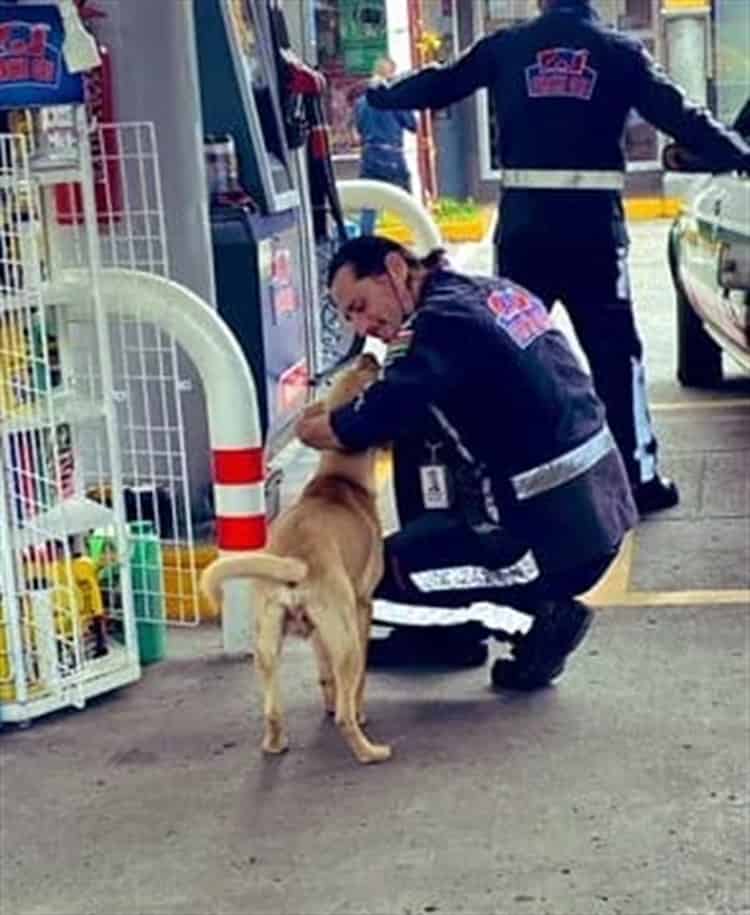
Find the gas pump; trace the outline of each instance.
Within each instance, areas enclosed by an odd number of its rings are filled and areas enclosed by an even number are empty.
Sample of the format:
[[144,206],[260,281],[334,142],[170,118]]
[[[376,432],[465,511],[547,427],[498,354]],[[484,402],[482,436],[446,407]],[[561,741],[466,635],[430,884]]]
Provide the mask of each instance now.
[[[295,60],[287,45],[281,8],[264,0],[196,0],[195,17],[204,131],[213,150],[208,166],[211,230],[217,309],[239,340],[256,379],[267,460],[272,461],[291,437],[294,418],[311,397],[312,384],[321,370],[319,292],[316,257],[321,236],[326,234],[327,213],[333,213],[336,242],[343,238],[343,224],[331,175],[329,200],[321,194],[320,177],[310,158],[326,163],[325,133],[310,121],[322,79]],[[224,146],[224,158],[215,150]]]
[[[212,162],[208,170],[211,197],[210,222],[218,312],[234,332],[253,371],[257,385],[267,460],[272,459],[289,439],[293,418],[308,399],[311,368],[307,349],[310,291],[304,265],[308,258],[299,189],[294,184],[292,157],[284,132],[264,4],[249,0],[200,0],[196,4],[196,29],[204,133],[212,144],[223,140],[226,159]],[[230,188],[236,174],[236,188]]]

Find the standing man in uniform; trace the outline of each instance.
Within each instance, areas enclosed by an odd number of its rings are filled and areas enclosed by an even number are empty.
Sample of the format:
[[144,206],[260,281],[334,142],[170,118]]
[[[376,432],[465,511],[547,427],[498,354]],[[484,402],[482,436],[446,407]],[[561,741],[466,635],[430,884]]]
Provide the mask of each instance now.
[[[355,104],[354,114],[355,126],[362,143],[362,155],[359,177],[383,181],[400,187],[411,193],[411,177],[403,151],[403,134],[405,129],[413,133],[417,130],[416,118],[412,111],[386,111],[373,107],[363,93]],[[375,87],[394,76],[396,69],[395,61],[385,57],[376,61],[370,86]],[[376,211],[372,209],[363,209],[360,228],[362,235],[373,235],[376,219]]]
[[441,108],[452,104],[485,86],[492,94],[497,113],[502,188],[497,239],[497,272],[532,290],[550,309],[558,299],[564,302],[590,366],[596,388],[607,409],[607,420],[622,453],[637,507],[642,515],[678,504],[678,487],[657,472],[657,446],[648,411],[641,342],[635,325],[627,267],[628,239],[621,196],[624,180],[623,138],[628,114],[634,108],[643,118],[709,163],[717,171],[749,167],[750,147],[701,108],[690,103],[679,88],[666,77],[638,41],[602,25],[589,0],[540,0],[541,15],[527,23],[483,37],[450,66],[430,66],[413,75],[367,90],[368,102],[376,108]]
[[329,291],[341,314],[360,335],[370,334],[391,345],[393,358],[383,376],[352,403],[329,412],[321,403],[307,409],[296,426],[299,437],[310,447],[358,451],[399,438],[408,430],[422,430],[433,417],[453,452],[452,468],[436,459],[420,469],[423,510],[385,540],[385,573],[376,591],[375,622],[406,627],[407,644],[399,646],[399,628],[387,639],[394,663],[420,663],[419,655],[445,663],[483,664],[488,652],[481,642],[491,632],[503,640],[512,635],[482,603],[515,607],[534,617],[530,630],[514,641],[513,660],[496,660],[491,677],[497,687],[530,690],[545,686],[561,674],[567,655],[583,640],[593,612],[574,597],[592,587],[610,565],[636,516],[620,455],[604,419],[604,408],[564,336],[553,327],[542,301],[504,278],[470,277],[445,269],[438,251],[421,260],[390,239],[366,235],[343,244],[330,263]]

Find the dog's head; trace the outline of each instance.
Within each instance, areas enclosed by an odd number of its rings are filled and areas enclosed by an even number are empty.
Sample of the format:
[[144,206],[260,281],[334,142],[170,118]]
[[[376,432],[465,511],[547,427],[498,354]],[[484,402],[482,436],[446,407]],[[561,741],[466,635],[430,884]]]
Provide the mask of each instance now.
[[341,372],[335,379],[326,397],[326,407],[331,410],[350,402],[378,379],[381,367],[376,358],[372,354],[366,353],[358,356],[354,363]]

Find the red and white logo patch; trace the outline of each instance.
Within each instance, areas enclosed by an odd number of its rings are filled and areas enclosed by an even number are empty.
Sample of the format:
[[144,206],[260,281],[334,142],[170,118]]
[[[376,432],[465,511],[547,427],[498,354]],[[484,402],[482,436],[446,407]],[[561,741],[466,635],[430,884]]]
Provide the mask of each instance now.
[[509,284],[491,292],[487,300],[487,305],[496,318],[497,322],[520,348],[526,348],[539,336],[552,327],[549,315],[542,301],[523,288]]

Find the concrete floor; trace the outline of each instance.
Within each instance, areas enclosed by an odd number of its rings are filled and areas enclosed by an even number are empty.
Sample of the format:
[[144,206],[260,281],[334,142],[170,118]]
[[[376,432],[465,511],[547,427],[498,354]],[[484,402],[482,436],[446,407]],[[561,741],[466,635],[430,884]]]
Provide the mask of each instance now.
[[[652,393],[665,461],[683,485],[683,505],[639,527],[622,601],[601,608],[591,634],[556,687],[532,696],[492,693],[487,670],[371,673],[368,684],[371,735],[394,745],[393,761],[373,768],[356,765],[322,711],[309,645],[290,641],[285,650],[283,682],[292,747],[282,759],[260,754],[261,716],[251,663],[222,658],[217,627],[171,632],[168,660],[147,668],[140,683],[90,703],[83,712],[58,713],[23,729],[0,731],[0,915],[450,915],[747,915],[750,911],[750,689],[748,605],[737,593],[750,585],[750,426],[747,382],[737,379],[710,395],[681,391],[673,384],[672,301],[663,258],[667,223],[634,226],[634,279],[648,351]],[[477,266],[487,252],[469,252]]]

